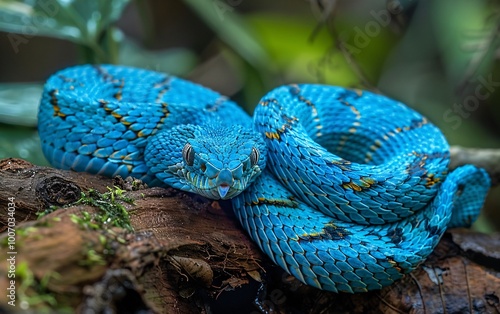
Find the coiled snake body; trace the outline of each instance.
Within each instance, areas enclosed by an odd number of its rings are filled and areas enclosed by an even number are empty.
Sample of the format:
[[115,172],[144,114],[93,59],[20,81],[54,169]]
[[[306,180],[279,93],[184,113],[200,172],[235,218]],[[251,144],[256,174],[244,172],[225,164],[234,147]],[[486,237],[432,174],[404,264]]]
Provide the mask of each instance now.
[[255,111],[253,120],[235,104],[214,91],[184,80],[153,71],[112,65],[93,66],[87,65],[67,69],[54,74],[45,85],[39,112],[39,131],[45,156],[54,167],[113,176],[134,176],[151,185],[164,184],[215,199],[232,199],[234,210],[241,223],[261,249],[277,264],[306,284],[325,290],[351,293],[379,289],[390,284],[415,268],[431,253],[447,227],[470,225],[477,216],[490,185],[490,179],[484,170],[468,165],[447,173],[449,155],[447,142],[439,130],[422,116],[400,103],[380,95],[331,86],[308,84],[278,87],[264,96]]

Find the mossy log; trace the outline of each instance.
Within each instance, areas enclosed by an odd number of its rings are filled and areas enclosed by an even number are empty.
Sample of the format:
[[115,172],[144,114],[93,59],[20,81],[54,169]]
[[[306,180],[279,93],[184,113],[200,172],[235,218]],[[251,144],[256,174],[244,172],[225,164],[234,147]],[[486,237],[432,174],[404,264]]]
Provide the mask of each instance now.
[[[328,293],[302,284],[271,263],[252,242],[238,223],[228,202],[212,201],[172,189],[148,188],[133,179],[109,178],[36,166],[19,159],[0,159],[0,240],[2,256],[0,263],[0,312],[55,310],[86,313],[367,313],[500,313],[500,234],[485,235],[465,230],[452,230],[446,233],[436,250],[421,267],[392,286],[379,291],[355,295]],[[118,214],[114,216],[104,207],[110,204]],[[16,239],[9,238],[13,231]],[[39,218],[41,212],[49,213]]]

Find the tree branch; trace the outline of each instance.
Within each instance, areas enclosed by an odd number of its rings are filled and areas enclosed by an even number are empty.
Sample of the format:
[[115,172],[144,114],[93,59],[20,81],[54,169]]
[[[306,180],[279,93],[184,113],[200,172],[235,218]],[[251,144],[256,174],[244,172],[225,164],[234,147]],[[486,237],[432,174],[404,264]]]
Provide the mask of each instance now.
[[460,166],[467,164],[472,164],[485,169],[491,177],[493,186],[498,185],[500,181],[500,149],[471,148],[466,148],[458,146],[452,146],[450,149],[451,160],[450,161],[450,169],[454,169]]
[[[239,225],[227,202],[210,201],[172,189],[140,187],[132,180],[113,179],[36,166],[19,159],[0,159],[0,177],[3,187],[0,191],[0,248],[6,253],[8,244],[7,209],[9,198],[15,197],[16,303],[18,309],[21,299],[36,311],[43,308],[64,307],[81,311],[149,312],[154,313],[216,313],[264,311],[307,313],[322,313],[330,311],[358,313],[376,313],[390,311],[409,311],[440,312],[444,303],[446,310],[475,307],[480,301],[485,312],[499,310],[500,278],[499,272],[500,236],[483,235],[457,230],[448,233],[433,254],[422,267],[395,284],[380,291],[355,295],[328,293],[302,284],[269,261],[256,247]],[[99,208],[73,202],[91,187],[105,193],[113,185],[128,191],[115,194],[113,201],[122,206],[130,216],[130,223],[134,231],[112,226],[112,222],[98,223],[96,217],[103,214]],[[7,292],[11,281],[8,277],[9,264],[6,257],[0,260],[0,290]],[[37,220],[35,213],[52,205],[65,206]],[[8,294],[2,293],[0,297],[0,311],[10,310]]]

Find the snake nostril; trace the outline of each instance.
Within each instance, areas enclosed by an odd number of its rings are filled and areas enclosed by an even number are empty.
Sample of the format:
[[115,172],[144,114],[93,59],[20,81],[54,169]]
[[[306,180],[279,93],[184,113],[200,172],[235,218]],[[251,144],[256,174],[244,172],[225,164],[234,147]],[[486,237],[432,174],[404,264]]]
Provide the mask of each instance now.
[[200,166],[201,171],[205,172],[207,168],[205,163],[202,163]]

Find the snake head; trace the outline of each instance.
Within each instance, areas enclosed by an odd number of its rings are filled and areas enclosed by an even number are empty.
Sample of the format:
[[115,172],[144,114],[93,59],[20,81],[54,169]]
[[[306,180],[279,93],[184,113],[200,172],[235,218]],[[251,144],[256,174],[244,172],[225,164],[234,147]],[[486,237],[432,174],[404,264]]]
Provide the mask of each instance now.
[[211,199],[230,199],[236,196],[252,183],[263,170],[266,163],[266,146],[261,136],[252,130],[239,125],[228,127],[212,124],[200,125],[180,125],[159,133],[151,137],[145,151],[145,159],[151,173],[168,185],[182,190],[195,193]]

